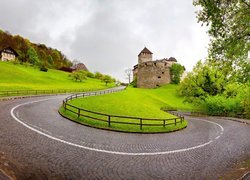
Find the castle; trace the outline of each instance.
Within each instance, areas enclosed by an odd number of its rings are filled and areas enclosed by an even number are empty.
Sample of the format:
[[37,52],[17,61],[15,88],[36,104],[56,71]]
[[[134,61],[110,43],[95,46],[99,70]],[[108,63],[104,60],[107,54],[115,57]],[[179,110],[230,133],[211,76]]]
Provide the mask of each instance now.
[[167,84],[171,82],[170,67],[178,61],[175,58],[171,57],[168,59],[166,58],[158,60],[152,60],[153,56],[153,53],[145,47],[139,54],[138,57],[138,64],[134,66],[133,72],[133,76],[134,80],[137,79],[137,87],[142,88],[153,88],[161,86],[159,85]]

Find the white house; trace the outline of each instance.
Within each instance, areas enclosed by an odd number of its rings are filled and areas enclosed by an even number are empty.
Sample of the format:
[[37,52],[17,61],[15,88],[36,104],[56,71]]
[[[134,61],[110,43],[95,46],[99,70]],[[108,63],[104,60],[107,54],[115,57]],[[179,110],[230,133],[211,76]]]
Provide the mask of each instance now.
[[12,48],[11,47],[7,47],[5,48],[0,51],[0,55],[1,61],[11,61],[15,60],[16,57],[18,57],[18,53]]

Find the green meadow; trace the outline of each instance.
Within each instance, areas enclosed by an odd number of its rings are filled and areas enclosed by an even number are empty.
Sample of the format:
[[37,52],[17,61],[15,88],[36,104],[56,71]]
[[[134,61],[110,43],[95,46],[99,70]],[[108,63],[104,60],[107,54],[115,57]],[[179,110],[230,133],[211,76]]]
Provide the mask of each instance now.
[[[126,90],[116,93],[90,97],[75,99],[67,103],[84,109],[107,114],[114,115],[130,116],[134,117],[167,119],[177,117],[166,112],[161,110],[161,108],[171,109],[188,110],[193,110],[194,108],[192,105],[183,103],[183,98],[177,94],[177,90],[178,86],[170,84],[156,89],[144,89],[128,87]],[[61,107],[60,112],[66,116],[83,124],[98,127],[109,129],[118,130],[129,132],[167,132],[172,131],[183,128],[188,124],[185,120],[183,124],[177,123],[177,125],[172,124],[175,121],[171,120],[167,121],[167,123],[172,125],[162,126],[162,121],[154,122],[156,121],[145,121],[142,123],[155,123],[160,125],[158,126],[154,127],[150,126],[144,126],[141,131],[139,125],[110,124],[112,125],[109,128],[107,122],[98,121],[90,119],[85,117],[77,118],[76,115],[69,111],[65,111]],[[115,118],[111,120],[122,122],[134,122],[139,123],[139,120],[131,119],[127,119]],[[90,113],[82,112],[82,114],[93,116],[97,118],[105,118],[104,116],[94,115]],[[70,109],[74,111],[76,110]]]
[[103,89],[115,86],[109,83],[107,87],[104,82],[101,82],[101,80],[90,78],[81,82],[75,82],[69,77],[69,73],[53,69],[49,69],[48,72],[44,72],[40,71],[38,67],[27,66],[19,64],[14,64],[11,62],[0,62],[0,91],[15,90],[48,90],[67,89],[71,90],[76,89],[87,89],[85,90],[92,89]]

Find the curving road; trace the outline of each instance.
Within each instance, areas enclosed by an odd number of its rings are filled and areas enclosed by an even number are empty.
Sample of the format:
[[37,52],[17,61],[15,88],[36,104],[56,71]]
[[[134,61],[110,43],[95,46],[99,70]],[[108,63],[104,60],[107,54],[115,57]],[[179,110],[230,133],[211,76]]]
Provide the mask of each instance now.
[[57,111],[62,101],[66,96],[62,95],[61,96],[37,97],[13,100],[0,102],[0,178],[16,177],[18,179],[46,179],[50,178],[61,179],[205,179],[214,179],[219,177],[232,168],[236,163],[250,158],[250,126],[245,124],[221,119],[214,117],[186,117],[190,123],[186,129],[174,133],[160,134],[132,134],[107,131],[83,126],[65,119],[60,116]]

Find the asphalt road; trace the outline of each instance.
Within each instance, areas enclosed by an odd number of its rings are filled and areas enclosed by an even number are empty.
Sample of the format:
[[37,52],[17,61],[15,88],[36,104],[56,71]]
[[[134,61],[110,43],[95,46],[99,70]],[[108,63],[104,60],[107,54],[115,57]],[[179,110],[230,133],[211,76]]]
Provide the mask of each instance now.
[[58,109],[66,95],[59,96],[38,97],[4,101],[0,102],[0,177],[8,179],[5,175],[19,179],[117,179],[217,179],[223,174],[231,169],[236,163],[250,158],[250,126],[245,124],[232,121],[224,120],[213,117],[186,117],[189,122],[188,127],[183,130],[173,133],[151,134],[136,134],[122,133],[102,130],[83,126],[63,118],[58,113]]

